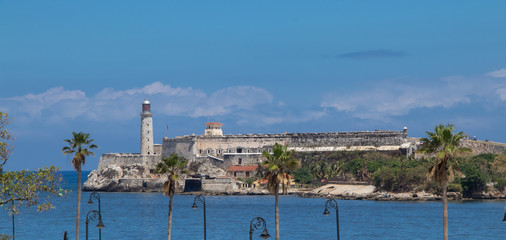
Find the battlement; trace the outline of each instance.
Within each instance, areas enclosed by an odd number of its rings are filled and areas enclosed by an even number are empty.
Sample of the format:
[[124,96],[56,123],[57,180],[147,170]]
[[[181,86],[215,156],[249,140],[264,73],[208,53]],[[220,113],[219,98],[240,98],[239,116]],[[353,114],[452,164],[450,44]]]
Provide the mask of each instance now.
[[307,138],[338,137],[363,137],[367,136],[372,137],[384,137],[388,136],[404,138],[407,137],[407,132],[403,131],[375,130],[377,131],[365,131],[343,132],[332,132],[310,133],[285,133],[263,134],[237,134],[215,135],[190,135],[180,136],[173,138],[164,138],[163,142],[179,141],[183,140],[187,140],[189,141],[197,139],[211,139],[234,138]]

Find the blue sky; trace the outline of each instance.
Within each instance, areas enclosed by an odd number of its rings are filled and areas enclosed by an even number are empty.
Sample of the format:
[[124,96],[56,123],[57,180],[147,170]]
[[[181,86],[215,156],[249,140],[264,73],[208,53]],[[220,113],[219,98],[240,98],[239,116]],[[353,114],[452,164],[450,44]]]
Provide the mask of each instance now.
[[265,1],[0,1],[0,111],[8,112],[14,120],[8,128],[16,138],[16,150],[5,168],[10,170],[33,169],[52,164],[71,171],[70,161],[61,154],[63,139],[70,138],[72,130],[88,132],[100,148],[95,151],[97,157],[88,158],[84,170],[96,169],[99,154],[113,152],[139,152],[140,116],[141,104],[145,97],[151,101],[154,114],[155,142],[159,144],[165,135],[172,137],[191,134],[202,134],[205,121],[223,122],[225,134],[248,133],[370,131],[377,129],[400,130],[407,125],[409,136],[421,137],[439,123],[454,123],[457,129],[483,140],[506,142],[505,118],[506,110],[506,1]]

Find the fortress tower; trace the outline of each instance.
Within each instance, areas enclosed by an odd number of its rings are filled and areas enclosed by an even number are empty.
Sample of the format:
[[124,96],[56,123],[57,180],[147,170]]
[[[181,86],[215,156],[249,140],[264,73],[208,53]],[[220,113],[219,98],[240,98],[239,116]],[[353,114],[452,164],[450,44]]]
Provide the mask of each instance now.
[[223,133],[222,128],[223,124],[215,122],[210,122],[205,124],[206,127],[204,135],[209,136],[223,136]]
[[141,143],[140,154],[143,155],[150,155],[154,154],[153,141],[153,133],[152,114],[150,110],[150,103],[146,98],[142,105],[142,113],[140,114],[141,118]]

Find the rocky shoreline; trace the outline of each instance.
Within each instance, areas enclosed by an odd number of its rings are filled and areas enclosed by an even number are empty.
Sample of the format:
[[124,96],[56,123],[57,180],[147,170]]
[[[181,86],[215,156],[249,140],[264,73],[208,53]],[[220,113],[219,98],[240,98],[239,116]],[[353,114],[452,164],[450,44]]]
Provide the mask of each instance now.
[[[313,189],[307,189],[293,188],[288,190],[288,195],[296,195],[303,198],[328,198],[348,200],[361,200],[384,201],[440,201],[443,197],[440,195],[429,193],[423,191],[417,192],[394,193],[382,191],[374,191],[368,192],[369,190],[374,188],[374,186],[370,185],[359,187],[360,191],[348,191],[336,194],[331,192],[337,190],[335,185],[330,184],[319,188]],[[179,192],[178,195],[194,195],[223,196],[237,196],[241,195],[245,196],[264,195],[272,195],[265,189],[245,189],[241,190],[222,192]],[[482,193],[474,195],[472,198],[464,198],[461,193],[449,192],[448,195],[448,199],[457,201],[466,200],[506,200],[506,194],[498,192]],[[339,189],[349,188],[351,185],[339,185]]]
[[[83,186],[83,191],[125,192],[162,192],[164,179],[151,174],[143,165],[134,164],[127,167],[123,167],[112,165],[100,171],[95,170],[90,173],[87,180]],[[318,188],[313,189],[303,188],[292,188],[288,189],[288,195],[297,195],[303,198],[330,198],[352,200],[398,201],[437,201],[443,199],[440,195],[429,193],[423,191],[398,193],[379,191],[372,185],[342,182],[337,184],[328,184]],[[225,196],[244,195],[270,195],[269,190],[262,188],[245,188],[226,191],[217,191],[183,192],[182,189],[176,194],[185,195],[196,195],[194,194]],[[477,193],[470,198],[464,198],[461,193],[449,192],[447,197],[451,200],[506,200],[506,192],[491,191]],[[184,181],[180,180],[180,186],[184,186]]]

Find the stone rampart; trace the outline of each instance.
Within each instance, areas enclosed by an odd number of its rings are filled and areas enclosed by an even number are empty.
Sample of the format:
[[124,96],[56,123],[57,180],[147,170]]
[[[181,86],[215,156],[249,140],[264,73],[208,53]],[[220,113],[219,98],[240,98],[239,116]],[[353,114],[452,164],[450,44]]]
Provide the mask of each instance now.
[[202,190],[206,192],[215,192],[217,193],[222,192],[226,192],[231,191],[239,189],[238,188],[235,182],[236,181],[231,178],[216,178],[212,179],[202,179]]
[[135,164],[139,164],[146,167],[148,169],[154,169],[157,163],[161,161],[161,155],[144,155],[132,153],[110,153],[108,154],[104,154],[100,157],[99,162],[97,169],[99,171],[108,167],[112,165],[116,165],[120,167],[130,166]]
[[474,154],[491,153],[498,154],[502,154],[505,150],[506,152],[506,144],[487,141],[462,140],[464,141],[461,141],[461,145],[462,147],[466,147],[472,149],[473,153]]
[[166,138],[163,139],[162,156],[166,156],[167,157],[171,155],[169,154],[176,154],[185,158],[193,160],[194,158],[194,148],[195,140],[196,136],[187,136],[185,137],[180,137],[172,139]]
[[243,153],[260,153],[266,150],[270,150],[275,143],[286,144],[293,148],[310,148],[314,149],[320,147],[346,148],[357,147],[364,147],[364,149],[383,147],[383,148],[396,147],[398,148],[407,142],[407,131],[362,131],[360,132],[341,132],[319,133],[296,133],[274,134],[251,134],[212,136],[203,135],[199,136],[194,135],[174,138],[164,138],[163,143],[163,151],[162,155],[167,156],[173,153],[183,156],[188,159],[192,160],[196,158],[211,155],[219,158],[223,158],[224,154]]

